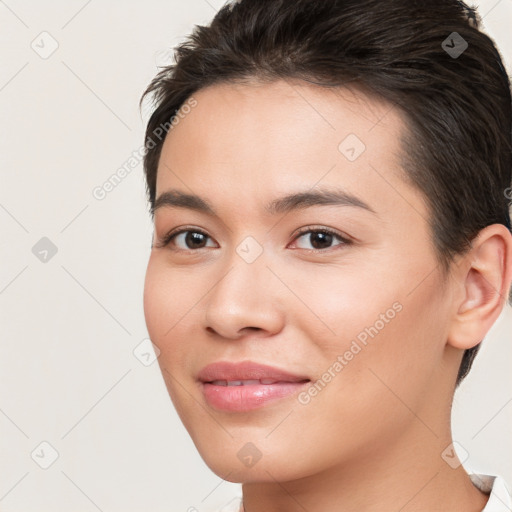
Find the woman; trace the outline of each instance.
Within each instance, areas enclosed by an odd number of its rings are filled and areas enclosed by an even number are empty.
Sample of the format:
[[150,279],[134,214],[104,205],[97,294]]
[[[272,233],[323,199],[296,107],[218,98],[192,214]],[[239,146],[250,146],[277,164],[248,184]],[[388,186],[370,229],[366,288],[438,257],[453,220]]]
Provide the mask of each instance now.
[[507,193],[511,184],[511,87],[494,44],[480,29],[476,11],[455,0],[435,1],[418,5],[402,0],[297,0],[244,0],[221,9],[209,26],[199,28],[176,50],[176,64],[163,69],[146,90],[157,104],[146,131],[145,173],[155,232],[145,283],[144,307],[149,336],[160,351],[159,364],[174,406],[206,464],[224,480],[242,483],[243,502],[235,506],[245,512],[300,511],[495,511],[511,504],[503,480],[495,475],[468,475],[463,467],[466,449],[451,438],[450,414],[454,391],[470,369],[481,342],[503,309],[512,282],[512,241]]

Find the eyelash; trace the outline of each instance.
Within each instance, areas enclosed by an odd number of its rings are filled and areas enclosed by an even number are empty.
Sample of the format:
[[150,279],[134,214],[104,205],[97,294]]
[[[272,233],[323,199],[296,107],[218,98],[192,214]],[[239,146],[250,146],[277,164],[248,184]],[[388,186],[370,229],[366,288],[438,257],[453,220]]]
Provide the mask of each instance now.
[[[314,228],[311,226],[307,226],[299,231],[293,241],[308,233],[327,233],[339,239],[342,243],[326,249],[300,249],[310,253],[328,252],[339,246],[351,245],[353,241],[333,230],[329,228]],[[180,234],[189,232],[198,233],[206,237],[211,238],[207,233],[199,229],[191,227],[187,227],[176,231],[172,231],[157,240],[158,242],[155,248],[162,248],[168,246],[172,240]],[[205,247],[197,249],[188,249],[174,248],[173,251],[188,252],[196,252]]]

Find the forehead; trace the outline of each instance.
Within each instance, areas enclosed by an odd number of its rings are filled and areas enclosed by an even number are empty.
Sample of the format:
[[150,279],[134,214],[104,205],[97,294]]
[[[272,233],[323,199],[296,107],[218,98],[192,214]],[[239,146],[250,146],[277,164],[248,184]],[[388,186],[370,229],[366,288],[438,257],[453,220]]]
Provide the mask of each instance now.
[[[193,95],[197,103],[171,130],[164,141],[157,176],[157,195],[169,188],[179,188],[208,196],[217,196],[221,202],[234,193],[240,203],[247,207],[261,197],[265,203],[273,196],[298,188],[310,188],[317,184],[342,186],[350,192],[363,189],[370,202],[383,192],[382,188],[397,180],[401,172],[400,156],[401,146],[400,138],[405,126],[401,111],[384,101],[367,95],[356,89],[319,87],[300,81],[281,80],[269,83],[236,84],[232,83],[216,84],[201,90]],[[396,191],[387,198],[396,202]]]

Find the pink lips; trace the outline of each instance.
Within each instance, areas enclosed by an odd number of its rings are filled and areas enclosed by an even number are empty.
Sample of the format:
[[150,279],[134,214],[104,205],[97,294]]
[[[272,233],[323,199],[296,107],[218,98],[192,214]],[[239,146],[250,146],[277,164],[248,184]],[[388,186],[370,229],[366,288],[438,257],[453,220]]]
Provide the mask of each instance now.
[[277,368],[248,361],[239,363],[219,362],[208,365],[201,370],[198,376],[205,399],[212,407],[226,411],[236,411],[241,412],[248,411],[262,407],[269,402],[294,394],[311,380],[305,376],[295,375]]

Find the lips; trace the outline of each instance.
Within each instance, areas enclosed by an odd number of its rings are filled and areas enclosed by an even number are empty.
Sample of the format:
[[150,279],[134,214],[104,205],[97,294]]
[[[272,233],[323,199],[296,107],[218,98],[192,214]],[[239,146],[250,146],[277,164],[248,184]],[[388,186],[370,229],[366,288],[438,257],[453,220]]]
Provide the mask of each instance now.
[[296,394],[306,386],[310,379],[306,376],[294,374],[277,368],[248,361],[239,363],[219,362],[208,365],[200,371],[198,378],[204,398],[208,404],[215,409],[233,413],[246,412],[264,407],[270,403]]
[[259,381],[260,384],[272,384],[278,382],[296,383],[310,380],[307,376],[294,374],[274,367],[249,361],[234,363],[224,361],[208,364],[198,373],[198,380],[202,382],[209,383],[216,381],[221,381],[220,385],[225,382],[229,385],[243,385],[249,381]]
[[277,382],[284,382],[282,381],[277,381],[273,379],[254,379],[252,380],[235,380],[231,381],[223,380],[215,380],[211,382],[211,384],[225,386],[237,386],[258,385],[266,385],[273,384]]

